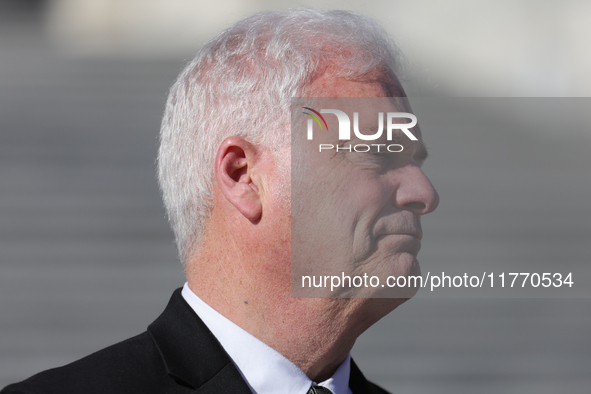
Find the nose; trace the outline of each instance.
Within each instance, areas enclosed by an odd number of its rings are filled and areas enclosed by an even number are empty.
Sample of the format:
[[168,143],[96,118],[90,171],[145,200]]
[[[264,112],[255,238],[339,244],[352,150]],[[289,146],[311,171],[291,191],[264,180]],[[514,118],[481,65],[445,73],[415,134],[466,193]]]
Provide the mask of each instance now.
[[397,207],[401,209],[409,210],[418,215],[423,215],[434,211],[437,207],[439,203],[439,195],[430,181],[421,169],[421,168],[415,165],[408,165],[400,169],[398,183],[394,198],[394,202]]

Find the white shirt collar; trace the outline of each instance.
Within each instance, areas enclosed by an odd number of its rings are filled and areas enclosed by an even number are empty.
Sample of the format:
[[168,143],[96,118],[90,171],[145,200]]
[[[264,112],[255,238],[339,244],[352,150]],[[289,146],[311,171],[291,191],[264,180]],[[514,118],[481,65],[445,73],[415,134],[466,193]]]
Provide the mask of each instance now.
[[[235,324],[212,308],[202,300],[189,288],[186,282],[181,292],[183,297],[218,340],[226,351],[253,392],[257,394],[305,394],[314,383],[294,364],[281,354]],[[350,373],[350,356],[349,354],[332,377],[318,384],[330,389],[334,394],[351,394],[348,384]]]

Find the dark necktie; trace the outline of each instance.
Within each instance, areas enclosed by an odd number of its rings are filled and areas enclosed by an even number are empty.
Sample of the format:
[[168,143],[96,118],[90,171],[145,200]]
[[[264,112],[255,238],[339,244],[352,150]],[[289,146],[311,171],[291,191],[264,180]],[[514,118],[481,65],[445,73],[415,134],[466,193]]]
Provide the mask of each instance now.
[[327,388],[320,386],[312,386],[307,393],[308,394],[334,394],[332,391]]

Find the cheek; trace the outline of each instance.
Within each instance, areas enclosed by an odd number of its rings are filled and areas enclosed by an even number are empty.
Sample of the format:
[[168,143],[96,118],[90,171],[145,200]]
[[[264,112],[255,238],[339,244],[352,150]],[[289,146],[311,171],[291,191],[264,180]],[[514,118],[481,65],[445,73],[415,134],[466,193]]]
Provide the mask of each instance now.
[[274,196],[275,202],[281,211],[285,212],[289,215],[291,215],[291,180],[289,171],[282,171],[277,174],[277,181],[274,188]]
[[374,220],[385,207],[390,206],[394,191],[392,186],[382,178],[369,171],[368,173],[362,173],[357,177],[346,185],[341,192],[343,199],[343,203],[349,207],[349,214],[355,216],[358,221],[363,221],[366,225],[368,221]]
[[378,177],[372,177],[368,176],[347,188],[346,196],[349,215],[349,220],[354,220],[351,224],[352,239],[354,257],[356,261],[362,261],[369,257],[375,250],[376,242],[375,225],[379,218],[387,212],[392,205],[391,200],[393,193],[392,187]]
[[260,224],[265,224],[264,232],[261,240],[258,244],[259,249],[257,253],[265,258],[266,263],[261,263],[261,268],[269,275],[275,275],[274,278],[284,278],[283,284],[287,280],[290,274],[291,252],[291,218],[289,205],[281,204],[263,213],[263,218]]

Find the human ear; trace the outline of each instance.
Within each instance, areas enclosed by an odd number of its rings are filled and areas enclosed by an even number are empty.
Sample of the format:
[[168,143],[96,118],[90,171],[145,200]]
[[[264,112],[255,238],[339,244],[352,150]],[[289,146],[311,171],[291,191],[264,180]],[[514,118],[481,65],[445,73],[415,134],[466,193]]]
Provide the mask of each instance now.
[[229,202],[246,218],[253,223],[258,221],[262,214],[262,207],[259,190],[260,190],[253,178],[254,169],[258,158],[256,147],[244,139],[237,137],[229,137],[223,141],[218,149],[215,164],[215,176],[219,187],[222,193]]

